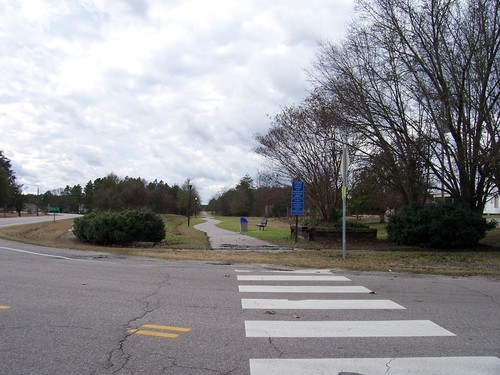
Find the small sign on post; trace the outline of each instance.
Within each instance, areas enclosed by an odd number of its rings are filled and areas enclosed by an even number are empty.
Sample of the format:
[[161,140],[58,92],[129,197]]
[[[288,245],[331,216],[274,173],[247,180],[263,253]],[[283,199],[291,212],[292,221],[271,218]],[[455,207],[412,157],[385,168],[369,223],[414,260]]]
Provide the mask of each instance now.
[[298,239],[298,215],[304,215],[304,181],[293,181],[292,184],[291,207],[291,215],[295,217],[295,231],[294,229],[295,237],[295,243]]

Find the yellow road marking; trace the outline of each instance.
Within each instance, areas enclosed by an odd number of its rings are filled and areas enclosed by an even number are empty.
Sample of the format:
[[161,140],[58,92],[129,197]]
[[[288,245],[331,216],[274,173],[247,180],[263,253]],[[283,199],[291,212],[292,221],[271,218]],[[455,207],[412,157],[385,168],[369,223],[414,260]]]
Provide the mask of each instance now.
[[137,334],[149,336],[163,337],[166,338],[174,338],[178,337],[178,334],[167,333],[161,332],[148,331],[142,330],[133,329],[129,329],[129,333],[133,334]]
[[10,308],[10,306],[0,305],[0,310],[5,310]]
[[[153,330],[159,330],[168,331],[181,332],[185,333],[190,332],[189,328],[169,326],[149,324],[145,324],[140,327],[142,329],[130,329],[127,331],[131,334],[137,334],[149,336],[153,336],[167,338],[177,338],[178,334],[174,333],[162,332],[150,331]],[[149,329],[151,330],[145,330],[142,328]]]
[[172,331],[181,332],[190,332],[190,330],[189,328],[177,327],[169,326],[157,325],[149,324],[145,324],[140,327],[142,328],[155,329]]

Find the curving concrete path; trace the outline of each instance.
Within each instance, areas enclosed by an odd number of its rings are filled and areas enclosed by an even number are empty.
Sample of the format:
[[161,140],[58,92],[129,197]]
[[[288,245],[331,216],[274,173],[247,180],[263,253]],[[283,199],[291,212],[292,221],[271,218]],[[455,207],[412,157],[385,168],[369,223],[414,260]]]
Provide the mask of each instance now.
[[194,226],[195,229],[206,232],[210,245],[213,250],[238,250],[261,251],[289,251],[293,249],[289,248],[284,248],[259,239],[231,231],[219,228],[216,226],[220,221],[208,216],[204,218],[206,222]]

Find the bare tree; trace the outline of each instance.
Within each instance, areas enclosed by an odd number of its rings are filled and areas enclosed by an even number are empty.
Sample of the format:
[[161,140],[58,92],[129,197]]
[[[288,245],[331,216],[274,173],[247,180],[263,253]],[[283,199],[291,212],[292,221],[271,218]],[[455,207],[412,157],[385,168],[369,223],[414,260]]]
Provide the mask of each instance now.
[[359,0],[361,15],[342,45],[323,44],[317,64],[317,78],[321,86],[329,90],[340,105],[343,120],[365,137],[365,145],[360,149],[368,156],[383,157],[389,171],[388,182],[398,189],[406,202],[425,201],[429,187],[445,191],[474,210],[481,211],[498,178],[500,158],[499,140],[500,106],[500,71],[499,60],[500,38],[500,2],[484,0]]
[[259,134],[254,137],[261,144],[254,151],[265,157],[270,164],[271,172],[267,175],[275,177],[273,182],[289,183],[293,180],[305,181],[306,186],[306,194],[307,202],[312,205],[313,212],[317,212],[323,220],[329,220],[334,216],[334,211],[338,206],[341,182],[339,177],[342,148],[346,141],[348,136],[346,129],[339,126],[338,119],[333,105],[325,95],[319,90],[311,94],[300,106],[282,108],[281,112],[274,117],[271,127],[266,135]]

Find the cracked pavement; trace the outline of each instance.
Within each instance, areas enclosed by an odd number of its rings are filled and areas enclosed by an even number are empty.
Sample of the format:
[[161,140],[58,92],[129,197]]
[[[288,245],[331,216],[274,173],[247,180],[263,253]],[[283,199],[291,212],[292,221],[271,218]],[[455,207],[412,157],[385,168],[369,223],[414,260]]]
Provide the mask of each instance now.
[[[238,375],[249,374],[249,358],[383,358],[387,373],[396,372],[399,357],[499,355],[500,339],[500,288],[497,280],[402,275],[393,273],[372,273],[354,272],[347,274],[355,284],[369,287],[378,293],[371,298],[390,299],[405,306],[406,310],[376,311],[281,310],[274,315],[262,310],[243,310],[235,270],[242,265],[109,256],[100,257],[95,254],[37,247],[0,240],[0,246],[15,247],[35,253],[43,251],[52,256],[37,256],[33,254],[0,251],[0,305],[8,305],[10,309],[0,310],[0,374],[96,374],[201,375],[205,374]],[[411,339],[365,338],[311,339],[269,338],[245,338],[244,320],[390,320],[423,318],[432,320],[457,335],[451,338],[430,337]],[[145,325],[187,328],[170,338],[134,334],[130,329],[140,329]],[[265,265],[246,265],[258,272],[265,270]],[[246,293],[249,298],[262,298],[258,294]],[[278,297],[293,299],[297,296],[284,294]],[[329,298],[320,294],[314,298]],[[354,298],[340,295],[335,298]]]

